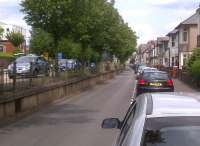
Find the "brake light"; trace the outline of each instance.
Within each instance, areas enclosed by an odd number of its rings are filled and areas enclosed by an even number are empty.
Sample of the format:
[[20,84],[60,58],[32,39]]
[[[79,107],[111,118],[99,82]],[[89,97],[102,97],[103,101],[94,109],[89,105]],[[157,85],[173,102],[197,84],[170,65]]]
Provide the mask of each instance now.
[[173,86],[173,81],[171,80],[167,80],[166,82],[168,87],[169,85],[170,87]]
[[143,80],[138,80],[138,84],[141,85],[145,85],[145,81]]

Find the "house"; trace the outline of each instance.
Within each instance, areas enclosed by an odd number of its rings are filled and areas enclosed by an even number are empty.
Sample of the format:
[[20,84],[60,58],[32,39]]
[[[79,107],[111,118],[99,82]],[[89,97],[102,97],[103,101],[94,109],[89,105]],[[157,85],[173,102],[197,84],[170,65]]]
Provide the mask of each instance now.
[[149,65],[151,66],[155,66],[157,63],[157,54],[156,45],[156,41],[152,40],[150,41],[148,41],[147,44],[148,49],[149,53]]
[[142,44],[140,45],[139,46],[137,51],[138,57],[138,62],[142,64],[149,64],[149,54],[147,44]]
[[[14,52],[16,48],[10,43],[12,42],[9,42],[6,38],[7,33],[14,31],[15,32],[20,32],[24,37],[25,39],[26,37],[26,29],[23,28],[23,27],[16,25],[8,24],[1,22],[0,21],[0,25],[4,30],[3,36],[1,41],[0,42],[0,51],[3,52],[8,53],[12,53]],[[25,50],[26,47],[26,43],[22,44],[22,52],[25,52],[26,48]]]
[[166,36],[164,37],[158,37],[157,40],[156,44],[157,44],[156,48],[157,52],[158,65],[164,66],[167,67],[169,66],[169,57],[170,59],[169,54],[170,56],[169,51],[168,45],[169,39],[170,38]]
[[179,59],[177,58],[179,58],[178,49],[178,31],[179,30],[175,29],[174,30],[168,33],[167,36],[169,37],[169,41],[168,45],[169,49],[169,56],[170,60],[169,61],[169,65],[170,67],[177,66],[178,66]]
[[179,65],[179,69],[182,69],[183,66],[186,65],[187,60],[190,56],[192,54],[192,50],[197,47],[197,43],[198,29],[199,11],[199,9],[198,9],[195,14],[190,17],[184,21],[179,24],[175,29],[179,30],[178,31],[178,43]]

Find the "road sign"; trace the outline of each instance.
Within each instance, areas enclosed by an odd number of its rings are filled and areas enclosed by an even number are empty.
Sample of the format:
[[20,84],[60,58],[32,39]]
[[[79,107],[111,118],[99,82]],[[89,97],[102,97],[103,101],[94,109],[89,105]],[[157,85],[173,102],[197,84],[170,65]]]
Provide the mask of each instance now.
[[64,54],[61,52],[57,54],[57,59],[64,59]]

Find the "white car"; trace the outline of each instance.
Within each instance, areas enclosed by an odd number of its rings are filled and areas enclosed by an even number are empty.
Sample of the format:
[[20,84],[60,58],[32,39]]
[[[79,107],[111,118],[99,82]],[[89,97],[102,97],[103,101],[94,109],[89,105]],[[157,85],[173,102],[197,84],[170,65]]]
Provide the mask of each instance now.
[[125,117],[122,122],[116,118],[105,119],[102,124],[102,128],[108,128],[106,129],[115,128],[120,129],[120,134],[117,141],[116,140],[115,146],[200,146],[200,138],[199,140],[200,132],[200,94],[188,93],[155,93],[153,94],[144,94],[140,95],[137,99],[133,101]]

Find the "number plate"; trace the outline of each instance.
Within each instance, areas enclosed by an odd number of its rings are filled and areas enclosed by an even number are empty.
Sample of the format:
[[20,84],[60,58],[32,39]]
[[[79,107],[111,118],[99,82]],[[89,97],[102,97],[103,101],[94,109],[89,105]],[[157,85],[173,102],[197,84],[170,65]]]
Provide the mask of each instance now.
[[150,83],[150,86],[155,86],[158,87],[163,85],[160,83]]

